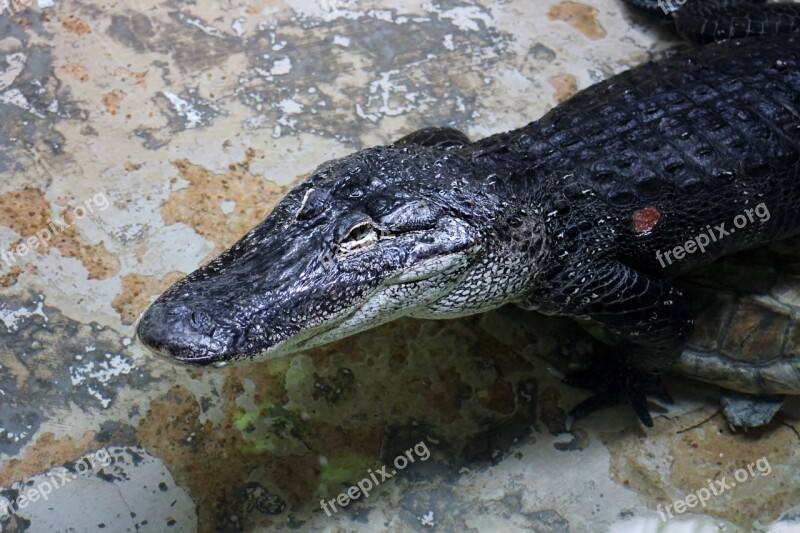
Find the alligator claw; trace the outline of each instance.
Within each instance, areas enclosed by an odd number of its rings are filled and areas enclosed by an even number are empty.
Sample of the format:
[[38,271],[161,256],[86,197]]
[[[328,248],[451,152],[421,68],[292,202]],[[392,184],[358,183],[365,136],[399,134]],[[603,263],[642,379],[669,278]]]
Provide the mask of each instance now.
[[659,375],[644,372],[624,363],[612,361],[604,361],[589,368],[568,373],[561,381],[573,387],[595,391],[594,395],[574,407],[569,413],[572,420],[579,420],[598,410],[626,403],[631,405],[640,421],[647,427],[653,427],[653,422],[648,405],[648,395],[667,403],[673,403]]

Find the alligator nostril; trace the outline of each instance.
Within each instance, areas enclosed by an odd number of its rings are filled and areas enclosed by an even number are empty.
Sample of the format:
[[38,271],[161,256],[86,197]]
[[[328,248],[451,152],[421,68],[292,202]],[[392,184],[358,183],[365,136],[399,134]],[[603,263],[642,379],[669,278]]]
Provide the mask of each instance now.
[[224,333],[217,321],[207,311],[192,308],[193,302],[171,304],[155,303],[142,316],[136,331],[137,339],[146,347],[156,354],[178,360],[198,364],[211,364],[223,355],[227,339],[219,337]]

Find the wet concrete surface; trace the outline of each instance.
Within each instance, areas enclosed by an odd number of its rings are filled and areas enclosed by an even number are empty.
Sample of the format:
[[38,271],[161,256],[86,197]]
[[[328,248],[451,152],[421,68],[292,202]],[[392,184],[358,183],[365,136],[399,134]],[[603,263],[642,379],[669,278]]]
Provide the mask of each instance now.
[[[795,530],[800,500],[798,405],[792,401],[763,430],[733,431],[719,414],[719,389],[677,377],[667,383],[677,403],[656,410],[656,427],[645,431],[626,407],[611,409],[568,427],[566,412],[586,395],[562,385],[552,371],[574,354],[592,354],[594,341],[571,321],[506,308],[449,322],[404,319],[318,349],[248,366],[213,370],[179,367],[148,354],[132,337],[137,316],[167,286],[225,249],[265,216],[287,188],[325,161],[367,146],[387,143],[423,126],[450,125],[476,138],[524,125],[578,90],[665,52],[678,41],[614,0],[572,1],[364,2],[352,0],[103,3],[40,0],[26,8],[20,1],[0,16],[0,478],[0,523],[3,531],[656,531],[702,531]],[[738,485],[662,523],[663,508],[752,466]],[[327,513],[320,505],[367,478],[375,481],[369,495]],[[415,461],[400,469],[394,458],[409,451]],[[384,480],[377,474],[385,464],[396,473]],[[783,296],[798,294],[789,282]]]

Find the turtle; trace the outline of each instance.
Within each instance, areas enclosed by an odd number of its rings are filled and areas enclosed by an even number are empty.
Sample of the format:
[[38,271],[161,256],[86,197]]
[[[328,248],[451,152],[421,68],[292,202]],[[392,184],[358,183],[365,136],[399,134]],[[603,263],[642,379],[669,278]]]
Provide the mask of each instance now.
[[[768,424],[783,405],[788,396],[800,395],[800,236],[726,256],[709,265],[673,279],[694,315],[694,332],[679,357],[670,369],[671,374],[716,385],[722,389],[721,401],[723,414],[733,427],[754,428]],[[608,357],[607,349],[614,344],[614,338],[590,322],[577,320],[583,330],[601,342],[575,347],[582,342],[582,336],[570,329],[562,352],[544,357],[553,373],[569,385],[592,390],[591,385],[584,386],[565,377],[577,368],[589,373],[598,367],[597,358]],[[666,403],[673,401],[659,379],[644,384],[648,396]],[[573,410],[569,419],[573,421],[587,416],[592,410]]]
[[768,423],[783,404],[786,396],[800,394],[800,237],[725,257],[706,267],[679,278],[676,283],[681,288],[695,316],[695,330],[688,344],[672,369],[674,373],[719,386],[726,390],[722,402],[726,418],[733,426],[754,427]]

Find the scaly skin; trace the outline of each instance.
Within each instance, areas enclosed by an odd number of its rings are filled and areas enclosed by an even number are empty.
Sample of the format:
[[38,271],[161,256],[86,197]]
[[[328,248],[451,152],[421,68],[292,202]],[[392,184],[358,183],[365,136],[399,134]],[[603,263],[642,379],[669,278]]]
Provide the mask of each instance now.
[[[656,63],[647,63],[583,91],[527,126],[472,143],[453,129],[423,130],[389,146],[371,148],[325,164],[286,196],[266,219],[230,249],[165,292],[141,318],[137,336],[151,349],[180,361],[203,364],[276,356],[313,347],[403,316],[446,318],[481,312],[509,302],[544,312],[586,319],[610,333],[627,373],[618,385],[630,396],[642,396],[635,373],[666,371],[692,332],[692,316],[669,278],[729,253],[800,233],[800,41],[797,34],[730,41],[696,48]],[[656,257],[723,223],[729,232],[734,218],[761,204],[770,212],[768,220],[755,219],[700,251],[669,263]],[[634,406],[645,424],[652,423],[640,401]],[[609,404],[608,395],[590,407]]]

